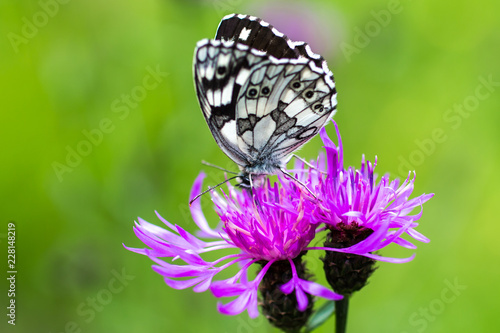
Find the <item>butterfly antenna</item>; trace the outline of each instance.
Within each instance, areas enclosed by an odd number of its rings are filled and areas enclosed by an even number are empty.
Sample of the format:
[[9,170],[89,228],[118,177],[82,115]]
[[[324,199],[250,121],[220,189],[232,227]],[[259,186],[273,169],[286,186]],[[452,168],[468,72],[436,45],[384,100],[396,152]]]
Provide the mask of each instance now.
[[210,163],[203,160],[202,159],[201,163],[208,166],[224,171],[231,174],[238,175],[240,174],[232,171],[230,171],[228,170],[216,165]]
[[301,186],[307,190],[312,197],[314,197],[314,199],[318,200],[318,199],[314,193],[303,183],[301,181],[294,177],[285,170],[284,169],[280,169],[282,173],[290,178]]
[[233,177],[232,177],[216,185],[217,186],[210,187],[206,190],[199,194],[191,200],[190,199],[189,205],[190,205],[200,197],[210,191],[217,188],[225,183],[226,183],[240,176],[238,175]]

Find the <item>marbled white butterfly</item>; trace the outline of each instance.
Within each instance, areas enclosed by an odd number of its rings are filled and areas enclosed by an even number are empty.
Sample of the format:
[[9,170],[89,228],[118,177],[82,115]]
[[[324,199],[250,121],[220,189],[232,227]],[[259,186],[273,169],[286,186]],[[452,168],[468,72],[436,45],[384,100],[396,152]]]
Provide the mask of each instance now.
[[313,137],[336,112],[336,90],[333,76],[323,57],[312,52],[309,46],[303,42],[294,42],[267,23],[256,17],[233,14],[224,17],[220,23],[214,40],[205,39],[198,42],[195,50],[194,61],[194,77],[197,94],[202,111],[213,136],[223,152],[239,166],[241,171],[240,178],[242,185],[250,185],[268,174],[274,174],[280,170],[285,173],[284,169],[293,152]]

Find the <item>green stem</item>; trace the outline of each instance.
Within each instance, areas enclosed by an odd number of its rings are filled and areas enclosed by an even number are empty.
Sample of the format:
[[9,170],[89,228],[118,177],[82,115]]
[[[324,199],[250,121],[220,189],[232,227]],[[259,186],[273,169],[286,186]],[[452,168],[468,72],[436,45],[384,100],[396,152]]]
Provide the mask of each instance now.
[[345,294],[343,299],[338,301],[335,301],[335,310],[336,324],[336,328],[335,332],[338,333],[344,333],[346,332],[346,328],[348,311],[349,301],[349,296]]

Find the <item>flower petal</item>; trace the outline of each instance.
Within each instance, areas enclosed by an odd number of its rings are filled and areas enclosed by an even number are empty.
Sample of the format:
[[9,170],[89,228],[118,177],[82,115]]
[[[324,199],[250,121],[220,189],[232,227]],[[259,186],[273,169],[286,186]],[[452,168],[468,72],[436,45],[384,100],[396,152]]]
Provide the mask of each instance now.
[[[192,217],[195,222],[202,232],[201,236],[206,237],[220,238],[219,232],[216,231],[210,228],[201,208],[201,202],[200,198],[192,202],[190,209]],[[193,185],[190,195],[190,200],[193,200],[198,194],[202,192],[202,187],[204,178],[206,177],[205,173],[201,172],[196,179]]]

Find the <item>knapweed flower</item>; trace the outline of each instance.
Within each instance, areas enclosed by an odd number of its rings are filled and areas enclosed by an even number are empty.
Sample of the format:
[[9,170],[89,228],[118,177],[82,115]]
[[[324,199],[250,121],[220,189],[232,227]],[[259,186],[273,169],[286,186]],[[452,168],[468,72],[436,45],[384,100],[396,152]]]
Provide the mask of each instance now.
[[[343,149],[340,134],[337,126],[334,122],[338,138],[338,147],[328,136],[324,128],[320,132],[326,151],[326,161],[323,157],[316,165],[319,170],[311,170],[308,183],[313,185],[319,200],[314,214],[313,221],[323,226],[328,232],[325,247],[313,249],[326,249],[327,253],[324,259],[324,267],[327,279],[334,290],[343,295],[348,295],[364,286],[373,269],[376,260],[398,263],[408,262],[414,258],[414,254],[410,257],[401,259],[384,257],[373,253],[393,243],[412,250],[417,247],[401,237],[405,234],[417,241],[430,242],[427,238],[415,230],[422,213],[422,205],[431,198],[434,194],[424,194],[409,200],[414,187],[415,173],[411,179],[411,172],[405,181],[400,183],[399,179],[390,181],[388,173],[378,181],[374,171],[376,164],[365,160],[363,155],[360,170],[350,167],[345,169],[343,163]],[[414,215],[409,214],[418,206],[421,210]]]
[[[196,200],[190,208],[193,219],[200,229],[199,238],[189,233],[178,225],[174,225],[157,215],[168,229],[164,229],[140,219],[134,228],[136,236],[150,248],[142,249],[126,248],[132,251],[149,256],[156,264],[152,268],[164,277],[166,284],[175,289],[183,289],[193,287],[194,292],[202,292],[209,289],[217,297],[237,297],[226,304],[219,304],[218,309],[222,314],[235,315],[246,310],[251,318],[258,317],[258,291],[262,296],[262,306],[265,314],[274,325],[286,331],[294,331],[305,323],[312,310],[312,296],[318,296],[335,301],[343,297],[327,288],[309,280],[302,259],[305,249],[315,236],[317,225],[311,222],[313,212],[315,205],[304,191],[294,184],[282,179],[281,186],[276,183],[272,185],[268,180],[263,186],[250,190],[240,190],[229,186],[228,194],[211,191],[210,195],[222,223],[215,229],[211,229],[201,209],[200,200]],[[214,261],[207,261],[201,257],[204,253],[223,249],[235,249],[236,253],[225,255]],[[239,265],[239,271],[233,276],[224,280],[214,280],[214,276],[233,265]],[[200,192],[205,175],[201,173],[197,178],[191,192],[191,199]],[[254,263],[260,264],[261,268],[253,280],[249,279],[249,268]],[[160,258],[171,258],[170,263]]]

